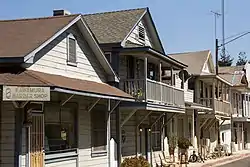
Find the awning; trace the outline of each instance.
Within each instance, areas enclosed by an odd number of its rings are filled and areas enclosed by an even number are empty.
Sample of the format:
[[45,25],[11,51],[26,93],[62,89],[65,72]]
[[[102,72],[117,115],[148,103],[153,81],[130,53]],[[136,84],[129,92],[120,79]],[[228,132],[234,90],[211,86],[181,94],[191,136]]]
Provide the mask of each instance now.
[[4,73],[0,74],[0,85],[17,86],[49,86],[53,92],[54,91],[55,91],[67,93],[79,95],[95,97],[110,99],[115,99],[125,101],[134,101],[134,98],[130,95],[124,92],[117,88],[111,86],[105,83],[100,83],[92,81],[78,79],[66,77],[64,76],[45,73],[34,71],[29,70],[25,70],[25,71],[18,73]]

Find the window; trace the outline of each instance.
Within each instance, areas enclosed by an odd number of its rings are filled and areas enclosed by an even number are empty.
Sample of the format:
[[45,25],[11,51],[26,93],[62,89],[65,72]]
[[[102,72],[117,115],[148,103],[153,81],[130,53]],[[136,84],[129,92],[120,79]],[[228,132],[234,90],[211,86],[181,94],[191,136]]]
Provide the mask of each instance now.
[[128,56],[127,59],[127,73],[128,79],[133,79],[134,77],[134,57],[130,56]]
[[140,40],[144,42],[145,40],[145,30],[143,26],[141,25],[137,26],[140,28],[138,28],[138,32],[139,40]]
[[152,128],[152,133],[151,131],[152,135],[152,143],[153,151],[160,151],[161,149],[161,121],[158,121]]
[[107,138],[106,123],[107,114],[105,110],[101,109],[102,108],[106,108],[100,105],[98,106],[96,106],[91,112],[92,131],[92,151],[96,153],[101,153],[105,152],[106,153]]
[[76,47],[76,39],[72,36],[74,35],[69,35],[67,42],[68,42],[68,50],[67,48],[68,52],[68,61],[67,59],[68,64],[72,65],[76,65],[77,62],[76,58],[77,60],[76,56],[77,58]]
[[105,52],[105,56],[109,63],[111,64],[112,62],[112,57],[111,52]]
[[72,105],[65,106],[60,108],[60,106],[58,105],[48,105],[50,106],[45,106],[45,114],[44,112],[45,118],[45,152],[56,151],[75,148],[77,147],[76,123],[76,106]]
[[155,80],[156,78],[156,66],[154,64],[150,63],[148,63],[148,78],[152,80]]

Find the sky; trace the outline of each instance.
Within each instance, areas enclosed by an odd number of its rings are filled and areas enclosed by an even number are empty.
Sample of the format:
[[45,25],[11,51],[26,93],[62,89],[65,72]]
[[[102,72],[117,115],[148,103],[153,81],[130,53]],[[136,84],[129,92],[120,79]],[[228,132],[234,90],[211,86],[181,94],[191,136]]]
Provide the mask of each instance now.
[[[215,42],[215,31],[214,16],[211,11],[221,12],[221,0],[39,0],[0,0],[0,19],[10,19],[32,17],[36,17],[51,16],[54,9],[65,9],[69,11],[73,14],[78,13],[83,13],[81,14],[100,12],[144,7],[148,7],[152,16],[161,40],[164,46],[166,53],[174,53],[204,50],[210,49],[214,54]],[[249,19],[250,13],[250,0],[225,0],[225,36],[226,38],[243,32],[250,31],[250,23]],[[233,56],[236,62],[239,52],[245,52],[249,60],[250,58],[250,34],[249,34],[225,46],[227,51],[227,52]],[[221,42],[222,22],[221,16],[217,20],[217,37]]]

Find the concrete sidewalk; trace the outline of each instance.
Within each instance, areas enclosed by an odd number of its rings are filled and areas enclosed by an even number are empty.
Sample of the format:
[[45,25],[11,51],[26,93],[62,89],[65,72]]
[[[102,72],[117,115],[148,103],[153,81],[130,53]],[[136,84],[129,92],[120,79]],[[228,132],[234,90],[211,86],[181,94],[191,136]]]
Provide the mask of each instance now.
[[205,163],[191,163],[186,166],[191,167],[206,167],[217,166],[221,164],[225,164],[230,162],[236,161],[243,158],[250,157],[250,150],[243,150],[238,152],[232,153],[234,154],[230,156],[226,156],[221,158],[209,160],[206,160]]

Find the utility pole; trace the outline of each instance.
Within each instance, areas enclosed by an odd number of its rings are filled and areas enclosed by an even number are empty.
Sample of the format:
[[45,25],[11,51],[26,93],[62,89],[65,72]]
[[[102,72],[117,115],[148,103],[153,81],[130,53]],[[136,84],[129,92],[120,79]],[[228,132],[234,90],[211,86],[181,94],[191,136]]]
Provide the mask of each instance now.
[[215,50],[216,64],[216,75],[218,75],[218,51],[219,49],[218,40],[216,37],[215,44]]
[[222,55],[225,56],[225,17],[224,4],[224,0],[222,0],[222,5],[221,3],[222,7]]

